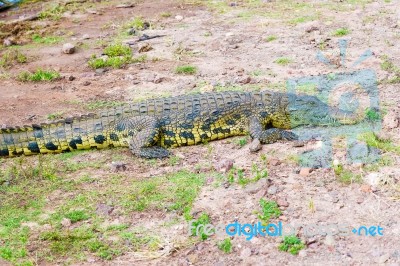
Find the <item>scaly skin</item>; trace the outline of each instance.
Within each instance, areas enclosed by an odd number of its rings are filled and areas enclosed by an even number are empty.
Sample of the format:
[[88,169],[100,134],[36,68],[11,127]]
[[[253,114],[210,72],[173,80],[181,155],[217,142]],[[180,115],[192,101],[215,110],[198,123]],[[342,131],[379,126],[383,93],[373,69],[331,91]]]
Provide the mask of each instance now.
[[150,100],[145,102],[128,104],[85,116],[70,118],[53,123],[2,129],[0,133],[0,156],[7,157],[45,153],[59,153],[79,149],[118,147],[129,147],[133,154],[147,158],[159,158],[166,157],[171,153],[165,148],[197,144],[233,136],[250,134],[252,138],[257,138],[263,143],[272,143],[282,139],[287,140],[297,139],[296,135],[286,130],[302,125],[334,125],[356,123],[354,115],[336,108],[330,107],[313,96],[301,96],[290,94],[267,91],[261,92],[227,92],[190,95]]

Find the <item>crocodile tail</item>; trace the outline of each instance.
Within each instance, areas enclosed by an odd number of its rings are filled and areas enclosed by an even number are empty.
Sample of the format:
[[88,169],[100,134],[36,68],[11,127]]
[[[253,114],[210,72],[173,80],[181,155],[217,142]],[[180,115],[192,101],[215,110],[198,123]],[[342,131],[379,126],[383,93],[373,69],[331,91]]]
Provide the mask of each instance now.
[[[91,134],[95,138],[102,140],[101,134],[103,127],[99,128],[95,126],[102,122],[98,115],[92,113],[85,115],[71,117],[54,122],[2,128],[0,131],[0,157],[10,157],[22,155],[29,155],[43,153],[59,153],[76,149],[88,149],[92,147],[100,147],[105,146],[88,139]],[[95,142],[91,146],[90,142]]]

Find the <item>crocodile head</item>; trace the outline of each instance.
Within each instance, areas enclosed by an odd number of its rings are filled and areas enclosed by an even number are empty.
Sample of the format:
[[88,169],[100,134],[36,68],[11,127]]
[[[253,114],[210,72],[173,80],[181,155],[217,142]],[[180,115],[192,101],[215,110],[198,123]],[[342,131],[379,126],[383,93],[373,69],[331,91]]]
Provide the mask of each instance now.
[[303,125],[316,125],[321,126],[325,125],[330,126],[335,126],[347,124],[353,124],[357,122],[357,115],[353,112],[342,110],[338,108],[330,106],[320,100],[314,96],[289,94],[286,109],[287,116],[290,121],[291,128]]

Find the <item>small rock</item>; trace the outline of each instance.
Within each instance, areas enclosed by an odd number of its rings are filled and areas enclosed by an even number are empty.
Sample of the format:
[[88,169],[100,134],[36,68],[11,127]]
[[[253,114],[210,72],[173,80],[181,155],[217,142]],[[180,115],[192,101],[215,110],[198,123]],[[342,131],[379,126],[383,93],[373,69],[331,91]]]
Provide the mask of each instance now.
[[73,54],[75,51],[75,46],[73,44],[69,43],[65,43],[62,48],[63,53],[68,54]]
[[31,230],[33,230],[39,227],[39,224],[35,222],[25,222],[21,223],[21,226],[25,226],[29,228]]
[[255,183],[249,184],[250,185],[246,186],[245,191],[246,192],[250,194],[254,194],[258,192],[259,190],[264,188],[265,187],[266,187],[268,182],[266,178],[262,178]]
[[135,4],[120,4],[115,7],[117,8],[131,8],[135,6]]
[[250,143],[249,150],[252,152],[256,152],[262,149],[262,147],[261,143],[259,139],[255,138],[255,140],[254,138],[251,144]]
[[372,192],[371,186],[366,184],[362,184],[360,189],[362,192],[366,192],[367,193]]
[[270,186],[267,191],[268,194],[272,195],[276,194],[278,189],[277,188],[276,186]]
[[252,253],[250,248],[245,248],[241,251],[240,256],[242,258],[247,258],[251,256],[251,252]]
[[118,161],[116,162],[112,162],[111,165],[111,170],[114,172],[125,171],[127,169],[126,164],[126,163]]
[[175,19],[179,21],[183,20],[183,16],[179,15],[178,15],[174,17],[176,18]]
[[84,86],[88,86],[92,83],[89,81],[85,81],[81,84]]
[[233,166],[234,165],[234,161],[230,159],[222,159],[221,161],[217,162],[214,166],[215,170],[219,171],[217,172],[225,173],[229,171]]
[[107,70],[103,68],[99,68],[95,70],[96,75],[101,75],[105,73],[106,71]]
[[153,82],[156,84],[158,84],[164,81],[166,79],[163,77],[156,77]]
[[383,255],[378,258],[377,263],[382,264],[384,264],[390,257],[390,255],[391,254],[387,253]]
[[76,78],[75,77],[71,75],[71,76],[68,77],[68,80],[71,81],[75,80]]
[[15,44],[16,44],[15,39],[11,37],[4,39],[3,44],[4,46],[9,47],[7,46],[11,46]]
[[147,52],[154,49],[153,48],[149,43],[143,43],[139,48],[138,52],[141,53]]
[[362,197],[358,197],[356,200],[357,203],[360,204],[364,202],[364,198]]
[[107,204],[98,204],[96,209],[96,213],[100,215],[110,215],[114,209],[114,207],[106,205]]
[[90,39],[90,35],[86,34],[85,33],[82,37],[82,40],[85,40]]
[[301,147],[305,146],[305,141],[300,141],[296,140],[298,141],[293,141],[293,147]]
[[307,257],[307,251],[305,250],[300,250],[298,254],[299,257],[304,257],[302,258]]
[[136,35],[137,33],[136,29],[135,28],[131,28],[127,30],[127,34],[130,35]]
[[319,29],[319,27],[315,26],[311,26],[307,28],[304,30],[308,33],[315,31],[318,31]]
[[277,159],[273,158],[274,159],[269,160],[269,164],[273,166],[277,166],[281,164],[281,161]]
[[312,238],[307,239],[306,244],[309,245],[317,242],[317,238],[314,237]]
[[335,240],[333,236],[329,234],[325,237],[325,239],[324,244],[330,246],[334,246],[335,244]]
[[308,176],[312,171],[312,168],[301,168],[300,172],[299,174],[304,177]]
[[190,263],[195,264],[197,264],[199,260],[198,255],[196,254],[189,254],[187,258],[188,259]]
[[400,117],[394,112],[396,111],[389,111],[384,117],[382,123],[383,127],[387,129],[392,129],[400,127]]
[[365,178],[367,183],[371,186],[375,186],[379,185],[380,179],[380,177],[378,173],[372,172],[374,173],[369,173]]
[[63,218],[61,222],[61,225],[64,227],[68,227],[72,225],[70,224],[72,224],[70,219],[66,218]]
[[279,207],[288,207],[289,205],[289,203],[285,200],[287,199],[284,199],[280,198],[282,199],[277,199],[277,201],[276,201]]
[[[251,82],[251,78],[252,77],[248,76],[244,78],[239,80],[238,82],[241,84],[247,84]],[[238,46],[236,47],[235,48],[235,49],[239,47]]]

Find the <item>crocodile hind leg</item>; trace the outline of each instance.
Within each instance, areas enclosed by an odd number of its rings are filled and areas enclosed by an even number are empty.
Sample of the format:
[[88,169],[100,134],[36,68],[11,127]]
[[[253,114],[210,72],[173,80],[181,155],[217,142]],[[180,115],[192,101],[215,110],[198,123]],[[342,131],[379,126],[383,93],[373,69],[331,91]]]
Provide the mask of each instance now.
[[124,118],[117,122],[114,128],[116,132],[121,133],[126,138],[128,138],[128,144],[131,151],[134,155],[145,158],[162,158],[170,156],[170,152],[164,148],[157,146],[153,146],[157,141],[159,137],[159,127],[156,118],[149,116],[138,116],[140,117]]
[[254,139],[259,139],[261,143],[267,144],[277,142],[275,141],[282,140],[297,140],[298,136],[295,134],[289,131],[281,129],[276,128],[272,128],[264,130],[262,124],[258,118],[252,118],[250,121],[250,125],[249,129],[251,137]]

